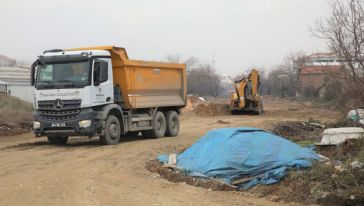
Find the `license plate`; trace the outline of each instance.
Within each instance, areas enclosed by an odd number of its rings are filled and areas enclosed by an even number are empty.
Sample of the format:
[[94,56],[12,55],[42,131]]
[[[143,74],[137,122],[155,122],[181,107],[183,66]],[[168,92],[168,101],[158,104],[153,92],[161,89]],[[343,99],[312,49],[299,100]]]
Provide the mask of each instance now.
[[52,127],[64,127],[67,125],[64,123],[52,123]]

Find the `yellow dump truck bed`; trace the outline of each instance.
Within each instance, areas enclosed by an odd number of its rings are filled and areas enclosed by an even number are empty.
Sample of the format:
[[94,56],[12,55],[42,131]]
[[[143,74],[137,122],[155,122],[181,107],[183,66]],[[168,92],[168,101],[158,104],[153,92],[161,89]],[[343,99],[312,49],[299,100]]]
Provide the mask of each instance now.
[[99,47],[77,48],[69,50],[106,50],[110,52],[113,66],[113,80],[114,86],[118,86],[120,87],[124,103],[124,107],[128,109],[177,106],[183,107],[186,105],[187,93],[186,73],[184,64],[179,64],[159,62],[132,60],[129,59],[125,49],[123,48],[111,46],[103,46]]

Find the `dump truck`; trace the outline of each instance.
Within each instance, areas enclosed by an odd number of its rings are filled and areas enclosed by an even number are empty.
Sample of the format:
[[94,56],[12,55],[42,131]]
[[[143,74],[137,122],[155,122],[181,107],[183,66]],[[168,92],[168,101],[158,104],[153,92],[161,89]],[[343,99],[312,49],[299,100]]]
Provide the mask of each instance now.
[[51,144],[66,144],[70,136],[86,136],[90,137],[99,136],[102,142],[109,145],[117,144],[122,136],[141,134],[146,137],[155,138],[166,136],[177,136],[180,128],[179,114],[181,109],[186,105],[187,97],[185,64],[132,60],[130,60],[124,48],[112,46],[102,46],[100,47],[93,47],[69,49],[56,49],[44,51],[31,66],[31,83],[35,88],[34,96],[33,131],[37,137],[46,136]]
[[247,77],[243,76],[235,80],[233,84],[235,91],[230,98],[230,110],[232,114],[239,113],[243,111],[251,111],[259,114],[263,113],[263,102],[262,98],[259,94],[260,78],[258,70],[253,69]]

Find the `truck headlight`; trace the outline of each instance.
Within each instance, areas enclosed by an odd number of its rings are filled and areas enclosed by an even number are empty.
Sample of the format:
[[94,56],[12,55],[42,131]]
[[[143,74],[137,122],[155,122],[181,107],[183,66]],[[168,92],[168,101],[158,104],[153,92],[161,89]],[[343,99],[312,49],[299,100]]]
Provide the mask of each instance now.
[[40,122],[36,121],[33,121],[33,129],[37,129],[40,128]]
[[87,127],[91,126],[91,120],[81,120],[83,121],[79,121],[79,127],[83,128],[87,128]]

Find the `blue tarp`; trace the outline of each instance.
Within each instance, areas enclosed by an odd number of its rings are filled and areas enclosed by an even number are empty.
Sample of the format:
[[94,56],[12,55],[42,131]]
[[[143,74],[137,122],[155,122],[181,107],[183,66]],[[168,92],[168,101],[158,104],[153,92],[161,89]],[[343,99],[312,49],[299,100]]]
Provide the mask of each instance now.
[[[252,177],[249,181],[238,185],[239,188],[248,188],[257,184],[272,184],[278,182],[285,174],[289,168],[296,168],[298,169],[310,167],[312,161],[320,158],[312,149],[302,147],[286,139],[256,128],[224,128],[210,131],[203,137],[193,145],[177,156],[177,166],[189,175],[194,176],[218,178],[223,178],[226,183],[231,184],[233,180],[245,177]],[[168,163],[168,155],[159,155],[158,160],[163,163]]]

